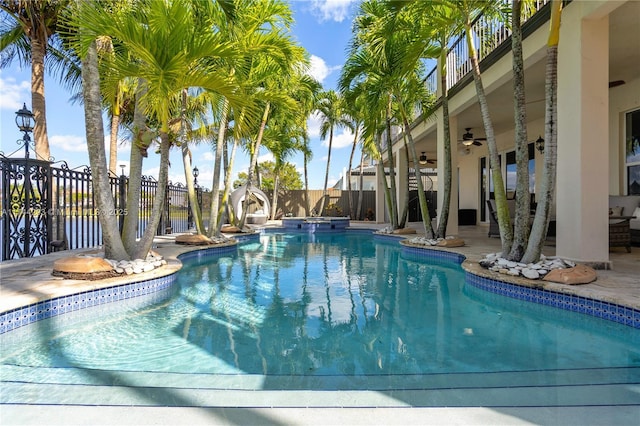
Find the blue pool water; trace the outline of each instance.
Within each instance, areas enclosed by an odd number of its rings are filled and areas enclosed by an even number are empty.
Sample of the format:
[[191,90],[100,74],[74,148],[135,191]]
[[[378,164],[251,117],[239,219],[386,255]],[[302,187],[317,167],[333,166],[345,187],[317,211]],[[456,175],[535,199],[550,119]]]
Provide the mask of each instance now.
[[[238,245],[237,251],[187,260],[172,290],[124,303],[116,303],[50,318],[0,336],[2,381],[62,381],[60,371],[80,377],[85,371],[230,375],[255,375],[279,377],[336,377],[349,380],[339,386],[351,389],[370,389],[373,378],[436,374],[501,373],[519,372],[534,376],[536,382],[553,382],[564,370],[623,371],[624,380],[638,383],[640,376],[640,330],[576,313],[499,296],[465,285],[464,272],[455,262],[425,261],[418,256],[405,252],[397,242],[375,241],[369,233],[313,234],[264,233],[259,240]],[[314,389],[334,383],[314,382]],[[100,384],[100,374],[90,380]],[[281,386],[293,386],[285,380]]]

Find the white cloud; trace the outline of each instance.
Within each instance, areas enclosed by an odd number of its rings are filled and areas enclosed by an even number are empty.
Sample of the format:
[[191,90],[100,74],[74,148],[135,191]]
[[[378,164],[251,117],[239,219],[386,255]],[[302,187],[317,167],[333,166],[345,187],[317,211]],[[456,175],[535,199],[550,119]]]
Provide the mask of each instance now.
[[312,0],[311,11],[319,18],[321,22],[331,20],[338,22],[343,21],[348,18],[350,6],[357,1],[355,0]]
[[[332,149],[339,149],[347,147],[351,147],[353,143],[354,134],[349,130],[342,130],[336,132],[334,129],[334,134],[332,142]],[[325,147],[328,147],[329,143],[329,136],[320,143]]]
[[87,146],[85,137],[74,135],[52,135],[49,139],[50,146],[53,147],[59,148],[65,151],[74,152],[87,152]]
[[31,86],[28,81],[16,82],[15,78],[10,77],[6,78],[0,77],[0,93],[3,93],[0,97],[0,109],[9,109],[13,111],[19,110],[23,106],[26,99],[31,100]]
[[317,112],[313,112],[309,117],[307,123],[307,127],[308,133],[310,138],[318,138],[320,135],[320,114]]
[[332,148],[338,149],[347,147],[351,147],[353,145],[353,141],[354,135],[350,130],[344,130],[339,133],[334,135],[332,144]]
[[315,55],[311,55],[310,61],[310,65],[309,74],[311,76],[319,82],[323,83],[327,76],[336,71],[340,70],[341,66],[328,66],[326,62],[322,58]]
[[215,154],[209,151],[202,154],[202,159],[206,161],[214,161],[215,159]]
[[257,163],[262,163],[267,161],[276,162],[272,153],[267,153],[258,157],[257,161],[259,162]]

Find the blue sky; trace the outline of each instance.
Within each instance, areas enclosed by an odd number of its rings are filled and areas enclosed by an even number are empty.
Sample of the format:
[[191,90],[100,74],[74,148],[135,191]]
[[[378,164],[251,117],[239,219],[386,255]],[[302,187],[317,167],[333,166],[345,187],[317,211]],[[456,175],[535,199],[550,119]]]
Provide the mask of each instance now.
[[[295,21],[292,31],[295,39],[309,52],[311,59],[311,74],[322,83],[325,89],[335,89],[351,34],[351,25],[359,0],[294,0],[290,2]],[[51,152],[56,161],[65,160],[71,168],[89,164],[86,150],[86,140],[82,105],[69,102],[71,94],[58,85],[54,77],[47,75],[45,79],[48,130]],[[16,141],[22,138],[15,124],[15,113],[25,103],[31,110],[30,79],[30,68],[21,69],[16,62],[11,67],[0,70],[0,149],[6,156],[20,148]],[[311,118],[309,122],[313,158],[308,166],[309,176],[310,189],[323,189],[327,155],[327,140],[320,140],[317,120]],[[329,186],[333,185],[347,166],[353,137],[351,133],[339,129],[334,136],[329,178]],[[200,170],[199,184],[210,188],[213,176],[213,151],[210,146],[204,144],[192,148],[194,163]],[[184,174],[179,150],[174,150],[171,155],[170,181],[184,183]],[[158,158],[151,154],[143,166],[143,174],[158,176]],[[239,150],[233,170],[234,179],[239,171],[245,171],[248,167],[248,158]],[[126,143],[120,145],[118,152],[118,164],[128,166],[129,147]],[[302,155],[296,155],[289,160],[302,172]],[[270,159],[269,154],[263,148],[260,161]],[[360,161],[359,149],[354,158],[354,162]],[[108,131],[108,124],[105,120],[105,131]]]

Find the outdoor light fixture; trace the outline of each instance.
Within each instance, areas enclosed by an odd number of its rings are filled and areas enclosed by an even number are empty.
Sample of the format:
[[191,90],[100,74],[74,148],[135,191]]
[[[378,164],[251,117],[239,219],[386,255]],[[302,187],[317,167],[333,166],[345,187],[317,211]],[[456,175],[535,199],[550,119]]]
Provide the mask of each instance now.
[[122,171],[121,174],[123,176],[125,175],[125,171],[126,165],[124,164],[122,164],[118,167],[120,167]]
[[25,103],[21,109],[16,112],[16,117],[15,121],[20,131],[25,132],[30,132],[33,130],[35,122],[33,113],[27,108]]
[[15,121],[17,126],[18,126],[19,130],[23,132],[23,137],[22,142],[25,148],[25,158],[29,158],[29,145],[31,141],[29,134],[34,128],[35,121],[33,113],[27,108],[25,103],[22,108],[16,112],[16,117]]
[[539,137],[535,142],[535,146],[537,150],[541,153],[545,152],[544,151],[544,147],[545,141],[540,135]]
[[419,163],[423,165],[426,165],[427,163],[427,157],[425,153],[426,152],[422,152],[419,158]]
[[194,167],[192,173],[194,177],[194,186],[198,187],[197,186],[197,179],[199,175],[199,169],[196,167]]

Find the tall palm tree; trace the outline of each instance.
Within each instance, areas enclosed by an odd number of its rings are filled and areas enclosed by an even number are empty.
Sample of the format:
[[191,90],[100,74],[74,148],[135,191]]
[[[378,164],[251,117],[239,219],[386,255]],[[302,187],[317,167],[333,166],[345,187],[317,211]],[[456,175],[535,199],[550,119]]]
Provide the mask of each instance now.
[[[452,168],[451,159],[451,144],[448,100],[446,59],[451,38],[461,30],[455,11],[446,5],[436,2],[414,1],[399,10],[397,19],[404,30],[409,32],[410,37],[407,41],[407,48],[405,58],[409,67],[413,62],[413,67],[426,58],[436,59],[440,81],[441,92],[439,100],[442,107],[444,156],[439,163],[441,171],[440,176],[443,180],[443,191],[442,204],[440,208],[438,226],[436,232],[436,237],[445,237],[448,223],[451,194]],[[435,107],[423,112],[422,120],[429,119],[435,111]]]
[[514,225],[514,237],[508,259],[520,262],[528,244],[529,232],[530,203],[529,188],[529,155],[526,124],[525,88],[524,73],[524,64],[522,48],[522,34],[521,23],[523,2],[519,0],[512,0],[511,28],[513,81],[514,91],[515,152],[516,156],[516,205]]
[[352,91],[348,91],[344,94],[346,106],[347,114],[351,121],[351,128],[354,129],[354,135],[351,152],[349,158],[347,177],[347,188],[349,207],[349,215],[352,220],[356,218],[355,212],[353,206],[352,188],[351,179],[351,172],[353,165],[353,158],[357,147],[360,141],[360,134],[364,113],[362,109],[363,107],[363,100],[360,98]]
[[547,46],[547,56],[545,90],[546,105],[545,112],[545,147],[542,178],[538,194],[539,198],[527,248],[521,262],[536,262],[540,257],[545,237],[548,229],[551,213],[551,206],[555,197],[557,159],[557,61],[562,5],[562,0],[551,0],[551,22]]
[[280,183],[280,173],[287,160],[301,145],[300,141],[305,137],[304,129],[301,124],[302,120],[306,121],[306,117],[297,117],[296,111],[281,111],[275,114],[269,126],[265,132],[264,145],[272,154],[274,158],[274,176],[273,193],[271,207],[271,220],[275,220],[277,211],[278,195]]
[[459,21],[464,29],[475,86],[485,132],[493,181],[496,206],[496,213],[500,230],[502,249],[502,256],[507,257],[511,249],[513,237],[510,215],[506,200],[506,193],[499,160],[499,155],[493,126],[481,76],[477,52],[475,45],[475,36],[472,25],[479,15],[483,15],[489,18],[494,17],[507,23],[508,9],[508,4],[481,0],[446,0],[442,2],[458,15]]
[[[174,112],[180,109],[180,94],[184,88],[197,87],[218,92],[235,102],[242,103],[235,93],[235,87],[227,77],[218,73],[211,58],[225,58],[235,54],[230,45],[222,40],[219,34],[197,25],[192,4],[189,0],[173,0],[164,2],[146,2],[130,13],[123,16],[113,16],[102,9],[100,2],[94,1],[80,2],[71,24],[78,29],[78,51],[81,58],[87,53],[87,45],[91,45],[101,35],[108,34],[125,48],[128,54],[115,57],[111,64],[114,71],[106,76],[116,82],[128,76],[141,79],[144,92],[140,99],[145,116],[156,124],[161,156],[158,189],[164,188],[168,180],[168,155],[172,136],[170,124]],[[133,247],[127,247],[127,252],[131,257],[144,258],[149,251],[164,205],[164,191],[159,190],[154,200],[152,213],[140,242]],[[106,164],[96,164],[94,173],[106,173]],[[102,226],[113,227],[109,221]]]
[[5,68],[17,57],[20,63],[24,65],[31,63],[31,90],[32,98],[31,103],[35,121],[34,132],[35,151],[38,159],[49,160],[50,152],[47,130],[45,91],[45,57],[53,60],[66,56],[58,51],[59,55],[49,54],[59,46],[54,40],[57,32],[58,20],[62,13],[69,4],[69,0],[0,0],[0,9],[8,19],[2,18],[2,26],[0,30],[0,50],[1,54],[0,67]]
[[323,215],[325,204],[328,192],[328,182],[330,167],[331,156],[334,131],[339,128],[350,128],[351,124],[346,113],[342,97],[338,93],[333,90],[329,90],[322,93],[319,98],[317,109],[320,119],[320,133],[322,140],[328,138],[328,151],[325,176],[323,190],[323,195],[318,214]]

